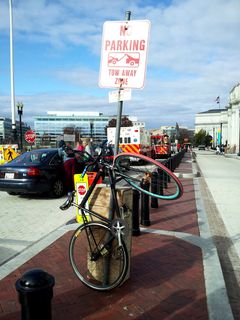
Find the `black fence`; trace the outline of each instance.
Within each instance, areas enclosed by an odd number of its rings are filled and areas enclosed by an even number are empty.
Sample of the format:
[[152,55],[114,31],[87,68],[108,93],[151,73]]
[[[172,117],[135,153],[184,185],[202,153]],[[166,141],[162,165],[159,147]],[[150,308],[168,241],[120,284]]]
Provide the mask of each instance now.
[[[146,226],[150,226],[151,222],[150,221],[149,209],[151,204],[151,208],[158,208],[158,199],[154,197],[150,198],[148,194],[140,193],[134,189],[133,193],[132,224],[133,228],[132,229],[132,235],[136,236],[140,235],[140,231],[139,224]],[[151,187],[149,183],[145,183],[144,185],[140,186],[148,191],[151,188],[152,191],[157,191],[158,193],[163,195],[164,189],[167,189],[170,177],[161,170],[160,169],[158,173],[154,172],[152,176],[151,183]],[[182,160],[186,151],[183,150],[173,155],[170,158],[162,160],[161,163],[165,166],[172,172],[178,167]],[[140,200],[140,209],[139,206],[139,198]],[[157,187],[160,190],[156,190]]]

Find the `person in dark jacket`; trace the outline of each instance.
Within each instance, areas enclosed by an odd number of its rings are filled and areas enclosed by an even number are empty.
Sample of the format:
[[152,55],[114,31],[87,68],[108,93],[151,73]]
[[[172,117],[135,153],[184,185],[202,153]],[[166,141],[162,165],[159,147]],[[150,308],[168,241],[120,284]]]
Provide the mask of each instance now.
[[67,192],[72,191],[73,191],[75,187],[74,184],[74,174],[81,173],[83,172],[85,165],[85,163],[82,155],[81,152],[75,152],[75,153],[74,157],[69,159],[64,162],[64,168],[65,172],[66,186]]

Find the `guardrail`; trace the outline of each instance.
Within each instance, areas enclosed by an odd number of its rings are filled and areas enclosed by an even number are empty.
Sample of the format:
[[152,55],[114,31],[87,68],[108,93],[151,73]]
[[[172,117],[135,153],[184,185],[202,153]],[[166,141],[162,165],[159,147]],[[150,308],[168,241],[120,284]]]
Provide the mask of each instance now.
[[[134,190],[133,198],[132,219],[133,228],[132,232],[132,236],[136,236],[140,235],[139,223],[144,226],[150,226],[151,222],[150,221],[149,212],[150,202],[150,198],[148,195],[141,193],[141,195],[138,191]],[[167,184],[171,181],[169,181],[170,177],[165,174],[160,170],[158,174],[156,173],[152,174],[151,185],[151,189],[154,190],[154,188],[159,188],[158,193],[163,195],[164,188],[167,188]],[[169,158],[160,162],[163,164],[170,170],[173,172],[179,165],[186,151],[183,150],[173,155]],[[158,199],[154,197],[151,197],[151,208],[158,208]],[[141,186],[149,191],[150,184],[145,184]],[[140,201],[141,206],[139,211],[139,198],[141,197],[141,203]],[[139,212],[140,210],[141,215],[139,220]]]

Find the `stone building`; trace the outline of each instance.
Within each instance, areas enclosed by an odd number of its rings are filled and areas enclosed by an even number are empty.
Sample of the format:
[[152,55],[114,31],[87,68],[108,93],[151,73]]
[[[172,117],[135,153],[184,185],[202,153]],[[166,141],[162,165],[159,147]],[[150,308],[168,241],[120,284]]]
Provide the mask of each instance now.
[[240,142],[239,144],[240,136],[240,123],[239,119],[240,115],[240,82],[235,86],[234,86],[230,92],[229,105],[222,109],[213,109],[203,112],[196,114],[195,119],[195,133],[199,132],[201,129],[205,130],[207,134],[211,135],[213,138],[213,147],[215,147],[222,144],[227,146],[227,152],[232,153],[240,152]]

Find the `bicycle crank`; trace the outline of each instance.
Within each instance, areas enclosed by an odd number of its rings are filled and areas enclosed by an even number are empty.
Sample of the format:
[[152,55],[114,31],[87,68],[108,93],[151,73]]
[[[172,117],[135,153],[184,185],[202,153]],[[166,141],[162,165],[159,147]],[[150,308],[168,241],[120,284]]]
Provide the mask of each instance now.
[[126,238],[126,235],[127,237],[129,231],[128,226],[124,220],[120,218],[115,218],[111,223],[111,231],[114,236],[118,239],[119,246],[121,246],[122,245],[121,238]]

